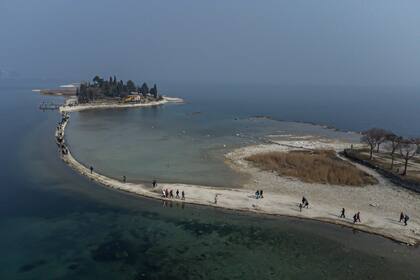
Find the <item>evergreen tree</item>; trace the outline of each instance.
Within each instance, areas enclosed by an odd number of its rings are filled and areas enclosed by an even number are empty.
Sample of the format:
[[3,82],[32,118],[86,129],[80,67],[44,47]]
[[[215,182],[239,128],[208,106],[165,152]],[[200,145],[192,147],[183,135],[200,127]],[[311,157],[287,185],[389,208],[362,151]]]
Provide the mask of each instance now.
[[132,80],[128,80],[126,86],[127,86],[127,90],[129,93],[135,91],[136,89],[134,82]]
[[150,89],[150,94],[154,96],[154,98],[157,98],[158,97],[158,93],[156,84],[154,84],[153,88]]
[[145,96],[149,93],[149,89],[147,85],[147,83],[143,83],[142,87],[141,88],[141,93]]
[[112,96],[112,94],[110,86],[108,82],[105,82],[103,86],[103,94],[107,96]]
[[100,87],[102,86],[103,80],[102,78],[97,75],[93,78],[93,82]]

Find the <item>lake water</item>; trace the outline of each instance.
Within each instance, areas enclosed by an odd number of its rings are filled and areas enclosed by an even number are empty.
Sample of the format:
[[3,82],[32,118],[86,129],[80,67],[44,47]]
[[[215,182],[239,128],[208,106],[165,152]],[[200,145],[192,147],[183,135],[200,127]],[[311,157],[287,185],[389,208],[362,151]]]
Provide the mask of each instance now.
[[[160,202],[136,197],[103,188],[76,174],[59,160],[53,136],[55,125],[59,118],[58,112],[39,112],[37,107],[41,100],[47,99],[31,92],[32,88],[51,86],[51,84],[30,83],[26,84],[0,84],[0,93],[2,97],[0,128],[2,132],[1,145],[2,151],[0,201],[0,279],[255,279],[396,279],[416,279],[420,272],[418,265],[420,254],[419,249],[402,246],[383,238],[321,223],[278,217],[266,217],[178,204],[163,206]],[[140,147],[148,143],[155,150],[157,138],[164,142],[178,134],[178,138],[170,139],[179,150],[184,151],[188,146],[182,143],[200,142],[191,154],[183,155],[176,149],[175,158],[195,156],[210,143],[225,143],[227,149],[233,146],[258,141],[267,131],[276,130],[274,134],[286,130],[284,123],[247,119],[255,115],[269,115],[277,118],[320,122],[341,128],[359,130],[367,127],[362,122],[340,121],[352,111],[356,120],[363,119],[360,115],[371,113],[337,108],[337,104],[325,105],[325,112],[312,119],[314,111],[305,106],[309,104],[302,92],[301,117],[291,111],[300,106],[288,106],[278,98],[278,107],[273,96],[256,91],[257,101],[243,97],[244,103],[233,103],[233,96],[243,91],[226,87],[226,103],[220,104],[210,90],[186,91],[174,85],[174,94],[165,88],[169,95],[186,97],[190,104],[165,106],[153,109],[116,112],[106,110],[92,114],[88,112],[72,115],[70,131],[77,132],[84,125],[86,130],[106,118],[112,118],[111,123],[121,123],[123,127],[109,130],[106,121],[102,129],[95,128],[86,138],[86,148],[96,132],[98,144],[113,146],[111,153],[117,154],[115,135],[121,134],[121,142],[133,150],[133,145],[125,137],[145,131],[136,141]],[[136,158],[128,158],[144,168],[131,170],[140,177],[165,168],[164,164],[156,164],[165,151],[157,151],[155,156],[144,148],[139,148],[152,166],[147,170],[144,162]],[[203,156],[211,158],[209,168],[223,174],[227,180],[236,180],[227,172],[219,169],[219,156],[224,147],[216,146],[209,149]],[[395,124],[418,120],[417,111],[409,111],[394,119]],[[411,124],[395,126],[405,133],[414,134],[419,131],[409,129]],[[388,114],[373,118],[384,120],[383,125],[392,128]],[[308,133],[301,125],[292,124],[294,131]],[[176,172],[170,172],[161,179],[175,179]],[[201,158],[193,172],[201,172]],[[366,96],[367,101],[374,100],[375,106],[382,101]],[[240,128],[239,136],[231,129],[232,125]],[[403,104],[393,104],[397,107],[414,108]],[[127,122],[116,122],[113,118],[127,119]],[[134,119],[139,121],[138,128],[133,129]],[[107,142],[101,136],[113,136]],[[172,168],[171,158],[165,158],[163,162],[169,162]],[[330,117],[328,122],[321,121],[326,116]],[[211,140],[203,141],[208,133]],[[332,111],[337,112],[336,117],[330,115]],[[252,121],[261,122],[253,127]],[[95,160],[86,156],[85,161]],[[93,157],[99,151],[92,151]],[[405,98],[400,100],[419,100]]]
[[121,179],[124,174],[130,181],[152,180],[156,179],[160,182],[178,182],[217,186],[239,186],[247,180],[247,176],[239,174],[225,164],[223,155],[239,147],[261,143],[273,137],[288,139],[290,135],[300,136],[322,136],[357,142],[360,137],[353,133],[339,132],[308,124],[278,121],[261,118],[237,117],[227,114],[221,114],[216,107],[210,108],[200,103],[196,104],[187,103],[180,105],[169,105],[138,109],[129,109],[88,111],[72,114],[67,130],[67,140],[73,155],[88,166],[93,165],[96,171]]

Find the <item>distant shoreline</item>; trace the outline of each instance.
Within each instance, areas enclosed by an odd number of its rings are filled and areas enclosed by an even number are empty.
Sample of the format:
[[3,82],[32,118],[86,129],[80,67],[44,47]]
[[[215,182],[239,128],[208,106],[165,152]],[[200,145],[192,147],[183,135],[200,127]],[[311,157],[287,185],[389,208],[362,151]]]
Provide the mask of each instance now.
[[[150,198],[166,201],[175,201],[233,210],[273,215],[278,215],[315,220],[345,226],[369,233],[380,235],[398,242],[415,245],[420,243],[420,225],[414,222],[410,222],[411,231],[406,227],[389,223],[380,209],[379,213],[371,213],[379,210],[367,203],[355,208],[345,204],[349,217],[354,211],[361,210],[364,223],[354,224],[347,220],[341,219],[336,215],[329,214],[341,210],[336,206],[331,206],[330,203],[320,202],[321,198],[316,198],[315,194],[308,196],[311,201],[311,209],[299,212],[297,206],[300,197],[296,195],[311,194],[310,189],[305,189],[305,184],[283,178],[279,178],[286,181],[277,182],[277,178],[272,174],[260,171],[255,168],[251,167],[243,160],[246,155],[269,150],[290,150],[290,143],[279,143],[275,144],[251,146],[238,149],[226,155],[227,159],[232,167],[244,172],[250,172],[256,179],[256,183],[239,189],[235,188],[218,188],[196,185],[159,183],[155,189],[145,184],[125,182],[110,178],[95,171],[90,172],[89,168],[80,163],[72,155],[69,149],[66,155],[61,154],[62,160],[78,173],[104,186]],[[165,97],[161,102],[153,102],[141,104],[121,104],[92,105],[63,106],[59,112],[66,113],[85,110],[109,108],[127,108],[153,106],[173,102],[181,102],[181,99]],[[253,189],[260,187],[259,183],[267,182],[272,185],[280,184],[295,185],[303,190],[295,192],[289,190],[281,193],[274,192],[265,186],[260,186],[265,190],[265,198],[258,200],[253,197]],[[162,189],[184,190],[186,194],[186,200],[164,198],[161,194]],[[292,143],[298,148],[312,148],[320,144],[319,142],[303,140]],[[336,193],[338,189],[328,186],[321,186],[330,195]],[[57,132],[65,136],[65,129],[68,121],[67,119]],[[371,192],[365,195],[373,199],[377,196],[375,186]],[[343,147],[332,142],[325,144],[339,149]],[[394,190],[390,187],[387,191],[393,195]],[[315,189],[319,186],[315,184],[308,187]],[[214,200],[217,195],[219,201],[215,205]],[[379,175],[370,170],[371,174]],[[342,195],[338,190],[338,196]],[[405,196],[407,191],[403,190]],[[310,146],[305,147],[309,142]],[[412,217],[415,214],[410,212]],[[340,189],[345,190],[345,186]],[[349,191],[353,191],[350,186]]]

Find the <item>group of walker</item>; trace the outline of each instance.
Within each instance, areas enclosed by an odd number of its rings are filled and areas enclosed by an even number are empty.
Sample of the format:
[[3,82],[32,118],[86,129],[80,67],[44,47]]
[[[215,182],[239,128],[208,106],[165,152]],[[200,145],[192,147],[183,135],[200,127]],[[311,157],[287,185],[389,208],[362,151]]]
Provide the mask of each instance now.
[[[361,223],[360,212],[358,212],[353,215],[353,222],[354,224],[358,222]],[[339,217],[344,219],[346,218],[345,211],[346,211],[345,208],[342,208],[341,212]]]
[[68,114],[64,113],[63,112],[61,121],[58,124],[56,128],[56,142],[60,149],[61,153],[63,156],[68,154],[68,150],[65,144],[64,135],[64,130],[63,132],[64,126],[64,125],[67,121],[69,117]]
[[[361,222],[360,213],[361,212],[358,212],[354,214],[353,217],[353,222],[354,224],[358,222]],[[339,217],[345,219],[346,217],[345,212],[346,212],[345,208],[342,208],[341,212]]]
[[[404,225],[407,226],[408,224],[409,217],[408,215],[401,212],[399,222],[404,222]],[[358,222],[361,223],[360,212],[358,212],[353,215],[353,222],[354,224]],[[346,218],[345,213],[345,208],[342,208],[340,216],[340,218]]]
[[309,209],[309,202],[303,195],[302,200],[302,202],[298,204],[300,212],[302,211],[302,208],[306,208]]
[[[298,204],[300,212],[302,211],[302,208],[306,208],[309,209],[309,204],[308,200],[304,197],[302,197],[302,202]],[[407,226],[407,223],[409,219],[409,217],[408,215],[401,212],[399,222],[404,222],[404,225]],[[359,223],[361,223],[360,212],[358,212],[353,215],[353,222],[354,224]],[[346,211],[345,208],[342,208],[341,212],[339,217],[344,219],[346,218],[345,211]]]
[[[162,197],[164,198],[168,198],[172,199],[174,198],[184,200],[185,200],[185,193],[183,190],[180,197],[180,193],[178,189],[177,189],[175,193],[175,197],[174,197],[174,193],[172,189],[162,189]],[[309,209],[309,203],[308,199],[304,196],[303,195],[301,203],[300,202],[298,206],[299,208],[300,213],[301,212],[303,208]],[[406,227],[409,219],[408,215],[402,212],[401,211],[399,222],[403,222]],[[358,212],[353,215],[353,222],[354,224],[359,223],[361,223],[360,212]],[[255,193],[255,197],[256,199],[260,199],[264,198],[263,194],[263,190],[257,190]],[[342,208],[341,212],[339,217],[345,219],[346,217],[345,212],[346,212],[345,208]],[[214,200],[214,204],[217,204],[218,199],[216,198],[221,194],[216,194]],[[157,187],[157,183],[154,179],[152,183],[153,188]],[[126,182],[126,178],[127,177],[123,176],[123,181]],[[94,167],[90,167],[90,171],[92,172]]]
[[184,200],[185,200],[185,192],[183,191],[181,191],[181,197],[178,188],[175,193],[176,194],[174,198],[174,195],[174,193],[172,189],[162,189],[162,197],[167,198],[173,199],[173,198]]
[[261,197],[261,199],[264,198],[263,194],[263,190],[257,190],[255,193],[255,195],[256,199],[260,199]]
[[[167,189],[162,189],[162,197],[164,198],[168,198],[172,199],[174,198],[178,199],[185,200],[185,193],[183,189],[181,192],[177,189],[174,197],[174,192],[171,188],[170,190],[166,188]],[[154,180],[152,184],[155,188],[157,185],[156,181]],[[181,197],[180,195],[181,193]]]
[[401,222],[399,223],[404,222],[404,225],[407,226],[407,223],[409,219],[409,216],[406,214],[402,212],[400,213],[400,217],[399,222]]

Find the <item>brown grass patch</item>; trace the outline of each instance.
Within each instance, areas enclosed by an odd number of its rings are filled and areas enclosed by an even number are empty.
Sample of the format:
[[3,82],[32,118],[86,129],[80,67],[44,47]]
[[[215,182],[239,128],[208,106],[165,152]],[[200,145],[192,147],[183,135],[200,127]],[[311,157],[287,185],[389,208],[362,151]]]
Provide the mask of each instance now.
[[331,150],[317,150],[313,151],[301,151],[279,152],[272,152],[253,155],[244,159],[252,162],[261,169],[265,170],[276,171],[279,175],[297,178],[308,183],[316,183],[351,186],[362,186],[375,184],[379,182],[372,176],[362,171],[348,162],[338,158],[335,152]]

